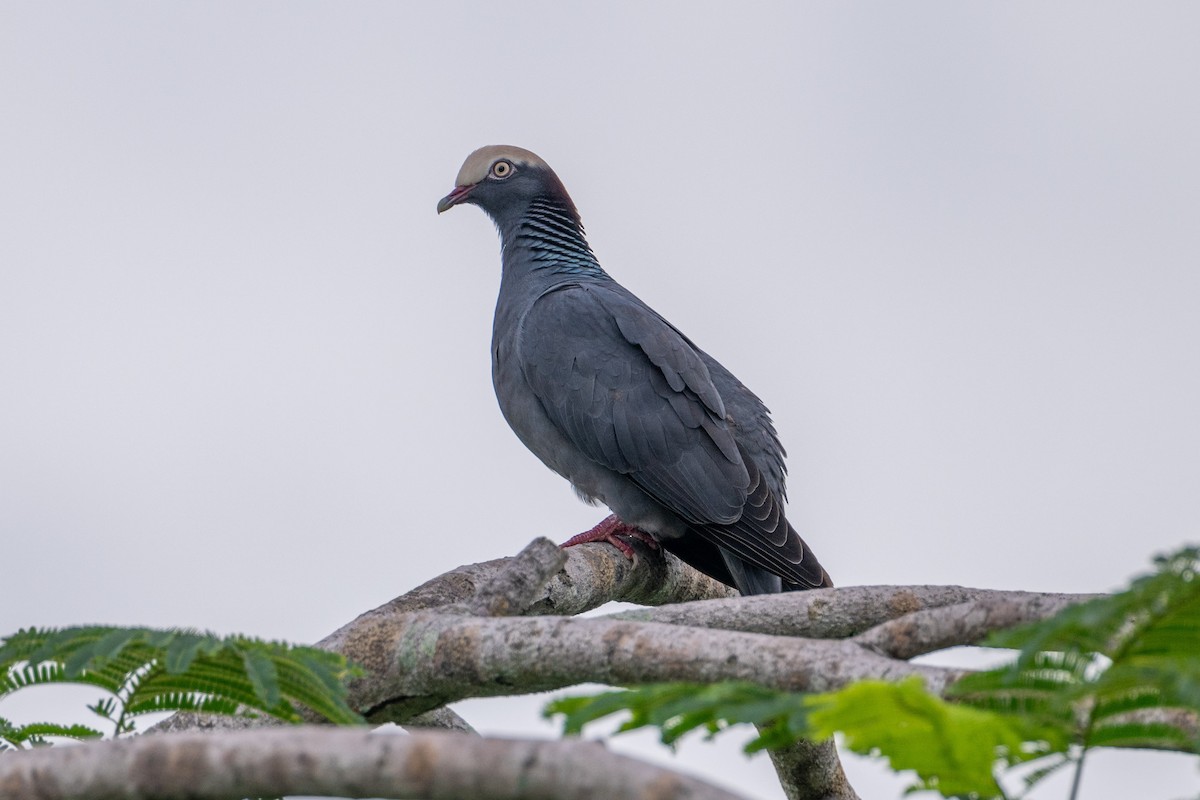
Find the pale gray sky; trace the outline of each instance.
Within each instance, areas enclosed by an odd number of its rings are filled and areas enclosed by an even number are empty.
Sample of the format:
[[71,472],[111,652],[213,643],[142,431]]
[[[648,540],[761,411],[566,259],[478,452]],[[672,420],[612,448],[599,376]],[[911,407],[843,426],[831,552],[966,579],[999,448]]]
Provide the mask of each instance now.
[[[6,3],[0,4],[0,265],[0,636],[23,626],[98,622],[192,626],[307,642],[449,567],[513,553],[536,534],[562,539],[599,519],[509,433],[492,398],[487,347],[500,262],[494,229],[475,208],[434,214],[467,152],[485,143],[517,143],[545,157],[572,191],[603,265],[736,373],[769,403],[791,456],[790,515],[839,584],[934,582],[1069,591],[1110,589],[1200,531],[1200,7],[1190,3],[621,4],[503,3]],[[1127,754],[1097,758],[1084,782],[1087,800],[1179,797],[1200,783],[1184,758]],[[677,763],[761,798],[780,798],[764,758],[744,762],[733,737],[723,744],[684,743]],[[467,702],[462,711],[492,732],[547,732],[533,700]],[[860,760],[848,766],[864,797],[895,797],[903,783]],[[616,746],[662,755],[640,738]],[[1066,797],[1062,780],[1036,797]]]

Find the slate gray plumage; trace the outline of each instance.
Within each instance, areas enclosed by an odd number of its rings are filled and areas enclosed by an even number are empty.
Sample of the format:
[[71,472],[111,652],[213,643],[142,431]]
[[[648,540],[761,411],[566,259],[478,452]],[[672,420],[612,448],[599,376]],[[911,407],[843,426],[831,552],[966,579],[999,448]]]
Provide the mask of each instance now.
[[831,585],[827,573],[784,517],[785,481],[784,453],[764,404],[740,381],[603,270],[586,241],[579,214],[556,174],[536,154],[512,146],[489,146],[472,153],[461,168],[454,190],[437,205],[439,213],[463,202],[480,206],[496,223],[502,243],[502,276],[493,329],[493,381],[503,415],[522,442],[549,467],[569,480],[584,499],[606,504],[622,522],[648,534],[686,562],[747,594]]

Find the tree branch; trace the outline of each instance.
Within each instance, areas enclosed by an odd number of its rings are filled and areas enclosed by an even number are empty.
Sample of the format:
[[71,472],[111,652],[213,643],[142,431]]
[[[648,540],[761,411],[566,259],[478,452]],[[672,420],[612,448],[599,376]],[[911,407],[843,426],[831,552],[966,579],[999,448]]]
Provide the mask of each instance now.
[[513,558],[503,565],[463,604],[467,613],[478,616],[510,616],[522,613],[541,596],[548,581],[561,570],[567,560],[567,553],[547,538],[538,538],[529,544]]
[[478,735],[477,731],[469,723],[453,710],[447,707],[442,707],[398,721],[389,719],[375,719],[376,724],[382,724],[386,722],[396,722],[410,728],[440,729]]
[[[366,667],[367,675],[352,684],[349,701],[372,721],[468,730],[470,726],[444,704],[469,697],[523,694],[591,682],[628,686],[653,682],[743,680],[792,691],[828,691],[865,678],[894,680],[917,674],[934,693],[942,693],[963,671],[909,663],[911,656],[954,645],[974,643],[991,631],[1045,616],[1093,596],[991,591],[952,586],[852,587],[742,598],[664,552],[633,542],[638,557],[632,562],[610,545],[588,544],[563,551],[541,538],[513,558],[459,567],[355,619],[317,644]],[[803,742],[771,756],[791,800],[850,800],[856,796],[846,781],[831,743]],[[179,714],[155,727],[155,731],[247,726],[244,722]],[[595,618],[571,617],[614,599],[659,606]]]
[[963,671],[910,663],[882,656],[850,641],[808,639],[599,618],[479,618],[424,612],[413,615],[388,654],[373,653],[368,677],[355,682],[352,705],[373,710],[396,703],[402,707],[401,717],[464,698],[539,692],[589,682],[624,685],[671,681],[709,682],[739,680],[790,691],[830,691],[866,677],[894,681],[913,675],[920,676],[930,690],[939,693]]
[[642,541],[633,539],[628,542],[637,552],[637,561],[630,561],[613,546],[606,544],[586,544],[573,547],[566,551],[569,555],[563,571],[548,583],[545,596],[526,610],[528,615],[549,615],[572,616],[597,608],[609,602],[626,602],[646,606],[661,606],[717,598],[734,598],[739,596],[735,590],[694,569],[663,549],[652,550]]
[[615,797],[654,800],[738,800],[737,796],[699,780],[611,752],[598,743],[574,739],[558,741],[485,738],[441,731],[399,735],[376,735],[357,728],[289,727],[213,734],[195,733],[144,737],[11,753],[0,759],[0,797],[51,800],[209,800],[289,794],[353,797],[418,798],[425,800],[555,800],[566,797],[605,800]]
[[[578,614],[612,601],[647,603],[672,603],[736,596],[736,591],[694,570],[670,554],[633,541],[638,559],[631,561],[609,544],[586,544],[566,550],[567,564],[549,578],[541,593],[529,592],[534,598],[522,614]],[[411,613],[470,603],[479,591],[508,569],[515,557],[459,566],[376,608],[366,612],[319,641],[316,646],[342,654],[371,673],[389,666],[402,631],[406,629]],[[177,713],[148,729],[152,733],[245,728],[272,724],[266,719],[247,721],[239,718]],[[410,718],[398,709],[381,706],[372,713],[372,722],[406,724]],[[442,715],[422,717],[422,724],[458,729],[467,724],[450,711]],[[353,685],[350,704],[360,710],[372,706],[356,701],[359,693],[380,696],[372,690],[373,676],[369,675]],[[535,542],[534,548],[546,557],[546,547]],[[319,718],[307,716],[308,722],[319,723]]]
[[[637,552],[637,560],[632,562],[612,546],[604,544],[585,544],[563,551],[567,557],[565,566],[548,580],[541,595],[520,612],[524,614],[573,616],[613,601],[653,605],[662,605],[707,599],[737,597],[736,591],[693,569],[665,551],[654,551],[635,539],[631,544]],[[358,617],[320,641],[316,646],[344,654],[345,641],[358,631],[411,612],[447,606],[469,601],[479,589],[512,562],[512,557],[460,566]]]
[[883,622],[853,637],[855,642],[878,653],[900,659],[907,659],[953,646],[976,644],[992,632],[1051,617],[1068,606],[1091,599],[1097,595],[1041,595],[1030,593],[1010,593],[986,592],[967,602],[922,610]]
[[[655,608],[635,609],[611,616],[615,619],[654,622],[776,635],[818,638],[851,638],[891,620],[905,619],[924,610],[975,602],[994,604],[1009,602],[1016,608],[1028,607],[1036,620],[1043,617],[1037,609],[1062,607],[1094,598],[1093,594],[1067,594],[977,589],[958,586],[879,586],[842,587],[698,602],[681,603]],[[998,616],[994,630],[1006,627]],[[969,642],[952,642],[944,646]]]
[[784,792],[788,800],[860,800],[859,796],[851,786],[843,770],[834,740],[816,741],[802,739],[785,748],[768,751]]

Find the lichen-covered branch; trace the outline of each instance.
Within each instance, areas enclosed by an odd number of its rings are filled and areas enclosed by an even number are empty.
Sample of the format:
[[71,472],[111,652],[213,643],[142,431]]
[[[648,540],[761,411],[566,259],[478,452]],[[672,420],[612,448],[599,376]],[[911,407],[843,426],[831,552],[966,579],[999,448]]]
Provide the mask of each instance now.
[[[632,562],[613,547],[603,544],[588,544],[562,551],[546,539],[537,539],[525,549],[531,559],[544,563],[550,549],[566,556],[566,563],[537,591],[531,591],[524,599],[534,598],[525,608],[505,613],[573,615],[616,601],[654,605],[737,596],[736,591],[698,572],[663,550],[652,550],[640,542],[632,542],[638,557]],[[340,653],[371,671],[386,666],[411,613],[435,609],[457,609],[460,614],[481,591],[514,565],[519,556],[459,566],[363,614],[318,642],[317,646]],[[155,725],[150,732],[234,729],[266,725],[268,721],[178,713]],[[421,716],[420,725],[460,730],[470,727],[453,712]],[[354,685],[350,704],[361,710],[372,706],[356,699],[361,695],[379,696],[372,674]],[[372,721],[406,724],[409,718],[383,705],[372,714]],[[508,606],[520,606],[523,598],[518,598]],[[502,602],[496,597],[488,602]]]
[[953,646],[977,644],[993,632],[1010,628],[1017,625],[1049,618],[1068,606],[1091,599],[1094,595],[1041,594],[1018,592],[1005,593],[992,591],[979,593],[971,600],[944,606],[927,608],[883,622],[853,637],[856,643],[892,658],[907,659]]
[[567,561],[567,553],[548,539],[540,538],[530,543],[514,557],[494,572],[463,605],[465,612],[478,616],[510,616],[524,613],[527,608],[543,595],[545,586],[561,569]]
[[962,672],[888,658],[849,641],[809,639],[600,618],[527,617],[523,618],[479,618],[424,612],[412,616],[387,653],[374,653],[368,667],[372,679],[355,692],[355,701],[369,709],[398,704],[412,714],[468,697],[507,695],[550,690],[585,682],[626,685],[673,681],[709,682],[739,680],[792,691],[830,691],[866,677],[893,681],[917,674],[933,692],[941,692]]
[[[614,601],[653,606],[716,598],[737,597],[736,591],[698,572],[664,551],[652,551],[641,542],[632,542],[639,557],[632,562],[610,545],[588,544],[562,551],[567,557],[565,565],[544,583],[538,596],[518,614],[573,616]],[[415,611],[437,608],[470,601],[479,590],[514,561],[514,557],[460,566],[360,616],[320,641],[317,646],[344,653],[346,640],[361,630]],[[547,539],[534,540],[551,544]]]
[[[824,692],[864,678],[894,680],[917,674],[931,691],[942,693],[963,671],[909,663],[913,656],[950,646],[976,643],[989,632],[1046,616],[1091,596],[994,591],[951,586],[848,587],[742,598],[664,552],[633,542],[638,557],[632,562],[610,545],[588,544],[563,552],[546,540],[537,540],[515,557],[459,567],[355,619],[318,643],[365,667],[367,674],[351,686],[350,702],[373,722],[395,722],[415,728],[430,726],[470,731],[469,725],[444,705],[468,697],[522,694],[592,682],[627,686],[652,682],[746,680],[775,688]],[[785,790],[791,800],[854,799],[831,744],[803,742],[772,755]],[[177,715],[156,727],[159,731],[246,726],[224,720]],[[580,618],[573,616],[617,599],[649,607],[602,617]]]
[[[911,619],[931,610],[954,606],[962,608],[929,617],[934,624],[926,635],[938,634],[949,642],[939,647],[976,643],[980,637],[953,641],[957,637],[969,636],[954,620],[957,614],[964,613],[967,604],[978,602],[987,606],[1009,605],[1016,615],[1010,619],[993,617],[991,630],[998,630],[1023,621],[1043,618],[1070,604],[1082,602],[1097,595],[1044,593],[979,589],[956,586],[855,586],[675,604],[661,607],[630,610],[612,616],[620,619],[813,638],[850,638],[865,635],[867,631],[890,621]],[[903,627],[899,623],[874,634],[873,644],[884,644],[887,637],[901,634]]]
[[10,753],[0,758],[0,798],[51,800],[210,800],[290,794],[349,797],[420,798],[424,800],[555,800],[566,797],[599,800],[617,797],[647,800],[738,800],[737,796],[699,780],[611,752],[598,743],[578,740],[553,741],[486,738],[444,731],[420,732],[409,736],[372,734],[364,730],[320,727],[291,727],[221,733],[181,733]]
[[802,739],[784,748],[768,751],[784,792],[788,800],[861,800],[850,784],[844,772],[833,740],[817,741]]

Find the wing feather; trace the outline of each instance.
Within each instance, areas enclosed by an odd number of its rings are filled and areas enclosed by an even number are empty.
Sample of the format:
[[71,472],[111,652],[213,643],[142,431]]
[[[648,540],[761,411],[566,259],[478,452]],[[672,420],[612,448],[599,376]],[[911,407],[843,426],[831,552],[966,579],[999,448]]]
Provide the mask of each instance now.
[[[698,536],[749,563],[776,574],[792,585],[819,586],[824,574],[782,513],[782,455],[765,409],[754,395],[647,306],[615,285],[575,284],[559,287],[541,296],[522,320],[521,361],[525,377],[552,422],[586,457],[630,478],[642,491],[685,521]],[[746,416],[742,427],[726,416],[726,402],[713,377],[731,394],[733,412]]]
[[667,323],[635,299],[591,284],[563,287],[542,296],[533,305],[522,322],[521,361],[526,379],[550,418],[577,448],[593,460],[628,476],[665,507],[693,524],[731,523],[741,516],[750,477],[724,415],[724,406],[701,356]]

